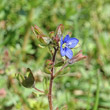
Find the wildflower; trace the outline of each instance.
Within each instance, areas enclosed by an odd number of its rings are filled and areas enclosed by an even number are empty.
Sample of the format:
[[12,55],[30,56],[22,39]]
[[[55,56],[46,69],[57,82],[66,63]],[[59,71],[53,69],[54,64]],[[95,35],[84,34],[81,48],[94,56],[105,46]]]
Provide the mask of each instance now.
[[60,50],[61,56],[65,56],[69,58],[70,60],[73,56],[73,53],[71,49],[72,48],[73,48],[78,44],[79,40],[76,38],[70,38],[69,35],[66,35],[63,41],[63,36],[61,37],[60,46]]

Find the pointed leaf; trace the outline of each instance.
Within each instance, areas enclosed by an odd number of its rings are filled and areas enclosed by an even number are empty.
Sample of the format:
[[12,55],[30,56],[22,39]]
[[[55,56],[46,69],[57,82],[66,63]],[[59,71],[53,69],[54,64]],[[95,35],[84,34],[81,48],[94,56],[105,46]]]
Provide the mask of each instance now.
[[51,38],[55,37],[55,32],[53,31],[52,30],[49,34],[50,39]]
[[50,68],[49,70],[47,67],[44,67],[44,72],[48,74],[51,74]]
[[20,83],[20,85],[21,83],[24,87],[29,88],[34,86],[34,82],[35,80],[31,70],[28,68],[27,69],[25,76],[21,74],[16,74],[16,77]]
[[34,27],[34,29],[36,33],[36,34],[41,35],[44,37],[46,37],[46,36],[42,31],[36,24]]
[[26,78],[22,81],[22,85],[27,88],[29,88],[33,86],[34,84],[34,82],[35,80],[31,70],[28,68],[27,69],[26,75],[28,75],[23,78]]
[[65,64],[64,63],[62,60],[60,63],[59,61],[56,65],[55,63],[55,67],[59,67]]

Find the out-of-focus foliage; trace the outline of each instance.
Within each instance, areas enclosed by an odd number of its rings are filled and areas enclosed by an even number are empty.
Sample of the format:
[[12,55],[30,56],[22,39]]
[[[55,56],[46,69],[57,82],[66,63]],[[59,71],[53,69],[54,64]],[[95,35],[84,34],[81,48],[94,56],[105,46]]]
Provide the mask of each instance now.
[[[43,71],[44,63],[47,58],[50,59],[51,57],[47,48],[38,48],[38,42],[31,30],[31,26],[36,24],[42,29],[47,36],[49,31],[54,31],[59,24],[63,24],[65,28],[64,35],[68,32],[72,32],[71,36],[76,37],[80,40],[81,47],[83,51],[88,57],[86,61],[82,61],[70,66],[72,68],[67,67],[62,75],[54,80],[53,95],[54,93],[54,106],[59,107],[63,109],[63,106],[67,105],[68,109],[69,110],[95,109],[97,98],[99,101],[98,106],[98,110],[110,109],[110,0],[1,0],[0,3],[0,110],[48,110],[48,102],[47,97],[42,95],[38,93],[35,96],[35,90],[31,89],[27,89],[21,86],[17,81],[15,74],[18,73],[25,73],[28,67],[32,69],[35,79],[37,88],[44,89],[48,87],[48,76]],[[99,75],[97,74],[99,70]],[[99,83],[99,88],[98,85],[98,81]],[[96,94],[99,92],[99,95]],[[68,72],[68,74],[64,73]]]

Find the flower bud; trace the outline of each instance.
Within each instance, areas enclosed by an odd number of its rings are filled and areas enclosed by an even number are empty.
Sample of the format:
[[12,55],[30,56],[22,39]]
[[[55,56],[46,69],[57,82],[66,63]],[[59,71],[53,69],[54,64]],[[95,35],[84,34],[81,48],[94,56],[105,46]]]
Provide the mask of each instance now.
[[54,38],[55,36],[55,32],[53,31],[52,30],[49,34],[50,39],[51,38]]
[[50,74],[51,73],[51,69],[53,65],[53,64],[52,60],[46,60],[45,63],[44,68],[44,72]]
[[60,39],[57,34],[53,39],[54,43],[59,44],[57,43],[61,40]]
[[34,25],[36,26],[32,27],[32,30],[35,35],[36,36],[38,40],[41,45],[48,45],[50,41],[50,38],[45,35],[38,26]]
[[63,33],[64,28],[63,24],[61,24],[57,27],[56,32],[56,37],[57,35],[60,39]]

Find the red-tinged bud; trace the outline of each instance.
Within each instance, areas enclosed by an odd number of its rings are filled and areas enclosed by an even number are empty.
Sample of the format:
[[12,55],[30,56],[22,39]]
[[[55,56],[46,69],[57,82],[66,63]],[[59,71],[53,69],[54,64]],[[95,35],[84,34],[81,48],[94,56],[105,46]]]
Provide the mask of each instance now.
[[55,32],[53,31],[52,30],[49,34],[50,39],[51,38],[54,38],[55,36]]
[[63,24],[61,24],[57,27],[56,32],[56,34],[60,39],[63,33],[64,28]]
[[45,35],[39,27],[35,25],[34,28],[32,25],[32,30],[35,35],[37,38],[39,42],[39,44],[44,45],[48,45],[50,41],[50,38]]
[[46,60],[45,63],[44,68],[44,72],[48,74],[52,73],[51,72],[51,69],[53,65],[53,64],[52,60]]
[[56,37],[53,38],[53,40],[56,44],[57,43],[61,40],[60,39],[57,34]]
[[88,57],[82,54],[82,50],[81,50],[74,56],[72,56],[74,57],[67,62],[70,64],[74,64],[74,63],[84,59]]
[[46,36],[42,31],[36,24],[34,27],[35,31],[38,35],[42,35],[44,38]]
[[45,63],[45,67],[48,67],[46,68],[51,69],[53,65],[53,64],[52,60],[46,60]]
[[53,64],[52,60],[46,60],[45,64],[48,65],[52,65]]
[[46,36],[41,30],[38,26],[35,25],[33,28],[33,26],[31,27],[33,32],[36,36],[38,35],[42,35],[42,37],[46,37]]

